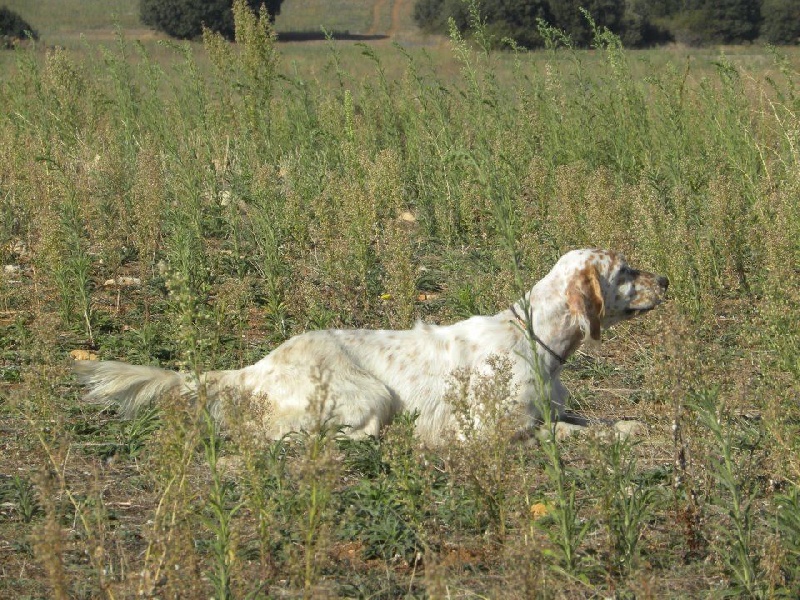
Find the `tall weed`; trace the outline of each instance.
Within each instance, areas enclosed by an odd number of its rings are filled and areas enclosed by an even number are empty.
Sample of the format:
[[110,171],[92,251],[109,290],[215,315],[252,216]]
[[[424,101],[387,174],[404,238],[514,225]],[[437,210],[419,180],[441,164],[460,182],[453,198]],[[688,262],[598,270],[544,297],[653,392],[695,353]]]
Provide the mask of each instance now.
[[[800,466],[796,407],[797,384],[798,192],[797,73],[789,56],[670,50],[628,52],[611,33],[596,28],[593,51],[573,49],[563,33],[541,24],[545,51],[498,53],[473,3],[471,35],[455,31],[441,47],[352,46],[330,38],[319,49],[278,44],[268,19],[236,2],[237,45],[206,32],[203,43],[135,42],[120,33],[100,49],[87,42],[79,52],[34,46],[18,50],[0,89],[0,253],[4,268],[0,306],[0,419],[4,433],[4,482],[16,474],[36,483],[39,512],[21,483],[16,505],[31,525],[0,515],[0,529],[14,540],[20,527],[33,525],[42,589],[14,588],[6,595],[107,595],[113,591],[185,597],[247,593],[264,584],[268,595],[469,593],[485,596],[667,594],[693,596],[724,575],[737,593],[765,594],[797,590],[797,574],[781,557],[794,557],[797,534],[789,516]],[[231,438],[210,434],[199,411],[176,398],[122,427],[113,452],[93,452],[90,432],[75,443],[73,423],[101,417],[76,401],[62,361],[74,345],[91,346],[104,357],[181,366],[192,372],[250,364],[274,345],[303,329],[342,326],[407,327],[418,317],[442,323],[506,307],[574,246],[608,246],[626,252],[631,262],[670,277],[670,302],[646,319],[609,331],[607,385],[567,364],[563,380],[598,406],[635,411],[652,421],[647,445],[602,447],[587,464],[582,440],[519,448],[508,441],[505,380],[477,383],[492,424],[487,438],[466,426],[449,464],[443,451],[417,448],[410,416],[395,423],[383,439],[343,444],[321,419],[307,435],[274,443],[258,436],[271,408],[252,399],[233,399],[242,414],[258,413],[241,436],[229,410]],[[119,477],[116,464],[142,479],[141,509],[125,509],[124,485],[93,489],[84,473]],[[675,513],[656,502],[642,473],[651,462],[673,474]],[[229,446],[242,455],[234,486],[224,477]],[[538,497],[549,514],[532,524],[523,509]],[[121,275],[138,276],[139,287],[101,285]],[[610,577],[596,576],[592,557],[603,555]],[[40,479],[26,471],[33,462],[51,473]],[[94,549],[91,558],[73,551],[76,540]],[[21,558],[6,574],[32,572]],[[603,507],[596,522],[587,515],[595,500]],[[537,559],[536,567],[518,567],[520,555]],[[604,477],[587,477],[602,464]]]

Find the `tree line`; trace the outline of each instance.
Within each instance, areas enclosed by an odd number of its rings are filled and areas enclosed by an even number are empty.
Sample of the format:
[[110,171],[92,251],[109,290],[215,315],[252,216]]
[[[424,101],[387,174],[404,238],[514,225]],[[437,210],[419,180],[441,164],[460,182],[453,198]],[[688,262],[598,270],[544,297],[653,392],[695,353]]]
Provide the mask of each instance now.
[[[420,28],[431,33],[449,33],[450,19],[461,32],[469,29],[471,5],[485,22],[485,30],[496,42],[508,38],[529,49],[544,45],[540,24],[544,23],[564,32],[575,47],[590,46],[594,35],[591,24],[607,28],[620,37],[624,45],[631,47],[646,47],[672,41],[693,45],[716,43],[734,44],[759,40],[777,45],[796,44],[800,41],[800,0],[433,0],[416,0],[413,17]],[[199,36],[205,26],[231,39],[234,34],[231,0],[140,0],[140,15],[143,23],[177,38],[185,39]],[[2,6],[0,10],[0,42],[37,35],[34,29],[16,13]],[[255,11],[263,5],[273,20],[279,14],[283,0],[246,0]]]
[[28,38],[34,39],[38,39],[38,34],[34,28],[24,19],[20,15],[4,6],[0,6],[0,48],[9,48],[13,46],[15,40],[20,40]]
[[497,41],[509,37],[528,49],[544,45],[540,24],[545,23],[564,32],[575,47],[589,46],[593,38],[592,22],[598,27],[605,27],[620,37],[624,45],[631,47],[646,47],[672,41],[693,45],[716,43],[734,44],[760,40],[773,44],[796,44],[800,38],[800,0],[480,0],[473,2],[462,0],[417,0],[414,9],[414,20],[423,30],[434,33],[448,33],[450,19],[461,32],[469,28],[471,7],[476,8],[485,24],[485,31]]
[[[140,0],[140,16],[142,23],[178,39],[190,39],[200,36],[204,27],[221,34],[228,39],[234,39],[234,22],[232,8],[233,0]],[[251,10],[258,12],[262,6],[266,9],[272,22],[280,12],[281,5],[284,0],[246,0]]]

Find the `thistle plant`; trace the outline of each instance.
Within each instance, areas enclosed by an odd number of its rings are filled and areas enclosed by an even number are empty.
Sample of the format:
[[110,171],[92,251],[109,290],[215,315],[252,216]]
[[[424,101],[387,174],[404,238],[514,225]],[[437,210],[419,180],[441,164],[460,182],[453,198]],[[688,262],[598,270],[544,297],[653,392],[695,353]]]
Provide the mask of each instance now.
[[722,528],[719,535],[726,541],[725,548],[721,555],[739,589],[751,597],[763,597],[764,593],[759,565],[755,552],[753,536],[753,491],[749,483],[743,479],[736,458],[736,444],[731,426],[720,400],[718,387],[695,392],[687,403],[693,408],[699,421],[706,429],[710,435],[714,451],[710,458],[709,467],[723,493],[715,498],[721,507],[726,507],[727,516],[730,520],[730,528]]
[[603,441],[599,435],[596,441],[596,473],[600,495],[600,504],[603,523],[609,539],[609,556],[613,571],[625,576],[631,573],[636,564],[641,537],[646,525],[654,513],[657,492],[655,488],[637,474],[636,442],[615,435],[608,441]]
[[232,586],[237,557],[237,548],[233,520],[244,505],[243,501],[237,500],[234,496],[231,481],[225,479],[219,463],[219,452],[221,441],[217,431],[218,426],[214,421],[208,411],[204,410],[202,414],[206,434],[202,441],[206,460],[209,468],[211,481],[206,503],[210,514],[203,519],[206,527],[214,536],[211,546],[213,561],[213,568],[208,574],[213,586],[216,599],[227,600],[234,597]]
[[579,516],[581,507],[576,496],[576,482],[579,478],[569,473],[563,461],[561,449],[554,433],[555,427],[549,400],[550,396],[541,393],[537,395],[538,409],[542,417],[540,444],[546,458],[545,473],[552,490],[553,498],[550,502],[549,519],[541,519],[534,522],[538,526],[544,528],[555,550],[555,556],[563,569],[572,576],[580,573],[580,558],[579,551],[584,539],[593,526],[593,520]]

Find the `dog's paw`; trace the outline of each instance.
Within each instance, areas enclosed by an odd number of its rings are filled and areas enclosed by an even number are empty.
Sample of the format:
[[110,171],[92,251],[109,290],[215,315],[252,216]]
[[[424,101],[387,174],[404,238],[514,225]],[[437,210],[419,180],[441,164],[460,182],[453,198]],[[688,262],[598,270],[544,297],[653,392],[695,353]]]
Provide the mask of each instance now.
[[638,438],[643,437],[647,431],[647,427],[645,423],[634,420],[624,420],[618,421],[614,424],[614,431],[617,437],[621,439]]
[[587,429],[587,427],[583,425],[575,423],[571,423],[564,421],[560,421],[555,424],[553,433],[556,440],[558,441],[562,441],[575,435],[584,433]]

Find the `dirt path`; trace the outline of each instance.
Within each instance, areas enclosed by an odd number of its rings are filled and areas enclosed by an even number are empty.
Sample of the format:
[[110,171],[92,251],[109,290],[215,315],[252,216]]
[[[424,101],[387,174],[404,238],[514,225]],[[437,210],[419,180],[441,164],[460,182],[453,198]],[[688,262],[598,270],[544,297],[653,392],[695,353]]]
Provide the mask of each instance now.
[[387,33],[388,37],[395,37],[399,30],[402,11],[405,3],[404,0],[394,0],[391,13],[391,20],[390,27]]
[[372,13],[373,17],[372,24],[366,35],[376,35],[381,33],[380,28],[381,16],[385,10],[388,3],[391,2],[391,20],[388,30],[385,32],[387,36],[392,37],[396,36],[400,29],[401,23],[401,19],[405,11],[408,0],[376,0],[373,5]]
[[381,14],[388,0],[376,0],[373,5],[372,16],[373,14],[372,24],[367,32],[367,35],[376,35],[379,33],[380,19]]

